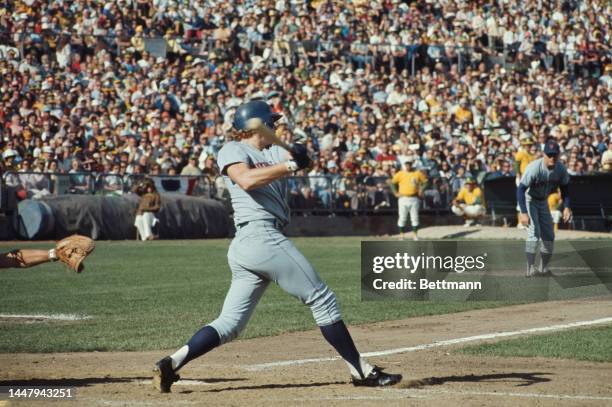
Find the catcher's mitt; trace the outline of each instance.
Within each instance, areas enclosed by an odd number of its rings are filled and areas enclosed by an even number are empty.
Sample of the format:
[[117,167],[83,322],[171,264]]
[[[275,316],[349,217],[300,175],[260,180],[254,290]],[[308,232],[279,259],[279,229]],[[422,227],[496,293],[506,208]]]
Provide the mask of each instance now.
[[56,257],[74,271],[78,273],[82,272],[84,268],[83,261],[95,248],[95,244],[93,240],[88,237],[75,234],[57,242],[56,249]]

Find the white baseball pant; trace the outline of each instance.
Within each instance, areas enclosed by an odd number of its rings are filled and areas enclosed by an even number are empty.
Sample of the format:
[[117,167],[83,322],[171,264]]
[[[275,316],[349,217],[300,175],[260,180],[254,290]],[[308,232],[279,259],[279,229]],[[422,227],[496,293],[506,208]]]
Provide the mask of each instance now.
[[408,219],[408,215],[410,215],[411,226],[414,228],[418,227],[419,223],[419,215],[420,201],[418,197],[400,197],[398,201],[398,210],[399,214],[398,221],[398,227],[405,227]]

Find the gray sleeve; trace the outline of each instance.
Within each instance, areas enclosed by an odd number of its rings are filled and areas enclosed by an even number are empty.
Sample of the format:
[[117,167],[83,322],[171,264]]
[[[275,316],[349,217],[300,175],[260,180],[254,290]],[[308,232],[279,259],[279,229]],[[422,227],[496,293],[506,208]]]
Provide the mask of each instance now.
[[569,184],[570,180],[570,176],[565,166],[561,165],[560,167],[561,171],[560,181],[560,185],[564,186]]
[[537,166],[531,165],[531,162],[526,168],[524,173],[520,181],[520,184],[522,184],[527,187],[530,187],[535,178]]
[[274,162],[277,163],[281,163],[289,160],[290,156],[290,153],[285,149],[284,148],[277,145],[274,145],[270,147],[270,149]]
[[230,165],[241,162],[249,164],[249,159],[248,155],[241,147],[238,143],[233,142],[225,145],[219,152],[217,160],[218,165],[222,175],[227,175],[227,169]]

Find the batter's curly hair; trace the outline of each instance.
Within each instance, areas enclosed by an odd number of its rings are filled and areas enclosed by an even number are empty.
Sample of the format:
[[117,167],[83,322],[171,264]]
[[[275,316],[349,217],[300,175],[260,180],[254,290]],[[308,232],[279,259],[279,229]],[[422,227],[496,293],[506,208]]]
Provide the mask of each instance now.
[[255,132],[255,130],[239,130],[233,129],[232,128],[231,133],[232,138],[238,141],[252,137],[252,136]]

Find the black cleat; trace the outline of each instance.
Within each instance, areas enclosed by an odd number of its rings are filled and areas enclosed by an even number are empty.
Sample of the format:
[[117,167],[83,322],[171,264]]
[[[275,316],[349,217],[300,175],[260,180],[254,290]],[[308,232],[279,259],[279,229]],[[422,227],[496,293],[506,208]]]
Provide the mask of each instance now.
[[402,374],[390,374],[386,373],[379,367],[375,366],[368,376],[364,378],[358,378],[352,377],[352,382],[354,386],[379,387],[386,386],[390,386],[396,384],[402,380]]
[[167,356],[156,363],[154,369],[153,386],[162,393],[170,393],[172,384],[180,379],[180,376],[175,373],[172,367],[172,362],[171,357]]
[[536,276],[539,277],[551,277],[553,276],[552,272],[548,269],[544,269],[546,270],[537,273]]

